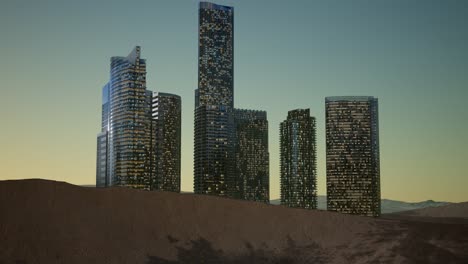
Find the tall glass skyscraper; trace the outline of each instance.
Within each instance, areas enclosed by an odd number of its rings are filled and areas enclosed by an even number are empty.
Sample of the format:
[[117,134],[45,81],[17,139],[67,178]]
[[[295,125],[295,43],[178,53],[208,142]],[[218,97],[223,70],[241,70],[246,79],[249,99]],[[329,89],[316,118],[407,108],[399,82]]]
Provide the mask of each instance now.
[[140,47],[138,46],[126,57],[111,57],[110,104],[109,143],[109,186],[115,185],[124,186],[135,188],[150,189],[150,175],[149,171],[150,151],[150,128],[151,123],[149,115],[150,112],[147,98],[146,83],[146,61],[140,57]]
[[154,138],[152,139],[155,158],[154,170],[155,172],[152,182],[152,189],[165,191],[180,192],[181,176],[180,174],[181,170],[181,98],[177,95],[167,93],[155,92],[152,97],[152,116],[154,129],[153,134]]
[[380,216],[380,176],[379,153],[378,110],[378,99],[373,97],[357,96],[348,96],[346,97],[329,97],[325,98],[326,110],[326,162],[327,184],[327,210],[366,216]]
[[203,106],[221,105],[233,108],[234,96],[234,83],[233,85],[234,65],[234,8],[232,7],[218,5],[206,2],[200,2],[199,9],[199,42],[198,75],[198,88],[196,92],[196,107]]
[[233,87],[234,51],[234,11],[232,7],[217,5],[212,3],[200,2],[199,11],[199,29],[198,88],[195,92],[195,119],[194,152],[194,189],[195,193],[225,196],[229,193],[227,183],[232,175],[232,166],[229,162],[232,157],[232,144],[231,139],[233,131],[233,121],[232,116],[234,91]]
[[296,109],[288,112],[287,119],[280,124],[280,144],[281,198],[281,204],[289,207],[293,207],[309,209],[317,209],[316,164],[316,123],[315,118],[310,116],[310,109]]
[[233,168],[235,177],[231,178],[235,181],[229,185],[233,187],[229,196],[234,198],[269,203],[269,162],[268,139],[268,128],[267,113],[263,111],[236,109],[234,111],[234,127],[235,131],[234,144],[234,151]]

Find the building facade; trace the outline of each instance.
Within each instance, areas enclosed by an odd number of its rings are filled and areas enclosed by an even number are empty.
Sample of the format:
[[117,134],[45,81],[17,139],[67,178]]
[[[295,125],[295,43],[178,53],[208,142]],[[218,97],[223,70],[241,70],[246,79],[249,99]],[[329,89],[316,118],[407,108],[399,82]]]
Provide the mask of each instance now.
[[223,105],[232,108],[234,107],[234,15],[234,8],[206,2],[200,2],[199,7],[199,37],[198,72],[198,88],[196,92],[196,107],[201,106]]
[[195,92],[194,168],[194,193],[227,196],[229,187],[227,183],[231,182],[232,173],[230,161],[232,145],[231,139],[233,123],[232,118],[234,91],[233,87],[234,31],[234,11],[232,7],[218,5],[200,1],[199,12],[199,33],[198,80],[198,87]]
[[235,131],[234,142],[234,162],[233,166],[234,172],[234,189],[230,195],[232,197],[247,200],[269,203],[269,162],[268,139],[268,128],[267,113],[263,111],[236,109],[233,111],[234,117],[234,127]]
[[96,173],[96,187],[107,187],[108,176],[107,171],[108,173],[107,163],[108,165],[108,136],[107,132],[102,132],[97,135],[97,150]]
[[310,116],[310,109],[296,109],[288,112],[287,119],[280,124],[280,156],[281,204],[290,207],[310,209],[317,209],[317,204],[316,147],[316,123],[315,118]]
[[348,96],[350,97],[327,97],[325,101],[326,107],[326,156],[327,190],[327,210],[344,213],[375,217],[380,215],[380,176],[379,153],[378,110],[378,99],[373,97]]
[[152,96],[152,104],[153,134],[154,138],[152,138],[154,158],[154,178],[152,182],[152,189],[165,191],[180,192],[181,178],[181,100],[180,96],[174,94],[155,92]]
[[230,173],[231,143],[230,136],[232,123],[231,118],[231,110],[225,106],[205,106],[199,107],[195,110],[195,122],[194,171],[194,192],[198,194],[209,194],[221,196],[228,196],[228,191],[227,183]]
[[101,132],[97,136],[97,149],[96,172],[96,187],[104,187],[108,186],[109,178],[109,169],[108,165],[109,161],[109,146],[108,142],[109,130],[110,101],[109,99],[110,95],[110,85],[108,82],[102,89],[101,128]]

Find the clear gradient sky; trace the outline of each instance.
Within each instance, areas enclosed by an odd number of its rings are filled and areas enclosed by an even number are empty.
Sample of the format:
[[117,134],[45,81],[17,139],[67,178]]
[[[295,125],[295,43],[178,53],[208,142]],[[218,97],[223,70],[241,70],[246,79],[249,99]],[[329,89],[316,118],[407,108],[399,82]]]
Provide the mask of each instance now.
[[[240,0],[220,1],[214,3],[235,6],[235,108],[267,110],[269,123],[270,173],[271,199],[279,198],[279,123],[286,118],[288,109],[309,108],[317,120],[318,154],[318,194],[326,194],[325,161],[325,127],[324,98],[328,96],[349,95],[366,95],[379,97],[381,177],[382,197],[408,201],[417,201],[429,199],[457,202],[468,200],[468,1],[442,0],[349,0],[295,1]],[[126,56],[136,44],[142,46],[142,57],[147,59],[147,84],[149,90],[174,93],[182,96],[182,191],[193,191],[193,127],[194,91],[197,86],[197,59],[198,1],[191,0],[139,1],[3,0],[0,6],[0,119],[0,179],[43,178],[82,184],[95,184],[96,136],[100,129],[101,105],[101,88],[109,80],[110,56]]]

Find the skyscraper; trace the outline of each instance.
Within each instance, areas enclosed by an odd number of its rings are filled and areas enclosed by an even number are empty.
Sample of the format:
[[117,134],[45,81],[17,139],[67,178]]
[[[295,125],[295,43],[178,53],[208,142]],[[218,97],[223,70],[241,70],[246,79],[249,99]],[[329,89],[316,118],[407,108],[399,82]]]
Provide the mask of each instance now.
[[195,132],[194,161],[194,192],[201,194],[210,194],[222,196],[227,196],[227,185],[226,181],[229,181],[228,175],[230,172],[230,162],[231,154],[229,145],[231,141],[229,139],[232,132],[232,123],[230,114],[231,110],[225,106],[204,106],[196,109],[195,114]]
[[160,190],[180,192],[181,146],[181,101],[180,96],[166,93],[154,93],[146,88],[146,61],[140,57],[141,48],[137,46],[127,57],[111,57],[111,80],[103,87],[102,100],[102,117],[101,132],[97,136],[96,187],[115,186],[123,186],[151,190]]
[[310,109],[296,109],[288,112],[287,119],[280,124],[280,141],[281,185],[281,204],[290,207],[313,209],[317,208],[316,165],[316,135],[315,118],[310,116]]
[[194,152],[194,193],[210,194],[226,196],[228,187],[227,183],[232,176],[230,163],[232,144],[231,140],[233,121],[232,117],[233,105],[233,90],[234,28],[234,11],[232,7],[217,5],[212,3],[200,2],[199,11],[199,41],[198,88],[195,92],[195,119]]
[[367,216],[380,216],[380,176],[379,153],[378,110],[378,98],[370,97],[349,96],[347,97],[329,97],[325,98],[326,110],[326,160],[327,182],[327,210]]
[[109,144],[109,186],[115,185],[146,189],[150,189],[150,175],[149,171],[150,149],[150,136],[151,123],[149,115],[149,108],[146,87],[146,61],[140,57],[140,47],[138,46],[126,57],[111,57],[110,86]]
[[152,140],[153,144],[155,159],[154,169],[155,173],[152,183],[152,189],[165,191],[180,192],[181,150],[181,98],[177,95],[167,93],[155,92],[152,97],[152,116],[154,129],[153,132],[154,139]]
[[231,160],[234,161],[234,183],[230,183],[235,188],[231,192],[230,196],[234,198],[238,198],[247,200],[258,201],[269,203],[269,162],[268,139],[268,128],[267,113],[263,111],[236,109],[234,111],[234,128],[235,132],[234,143],[234,152],[235,158]]
[[206,2],[200,2],[199,9],[199,42],[198,75],[198,88],[196,92],[196,100],[195,107],[204,106],[221,105],[233,108],[234,94],[234,83],[233,85],[234,65],[234,8],[232,7],[218,5]]
[[96,173],[96,187],[105,187],[108,185],[109,177],[109,172],[108,164],[109,160],[108,141],[109,123],[110,103],[109,98],[110,88],[110,84],[108,83],[102,88],[102,99],[101,132],[97,136],[97,150]]

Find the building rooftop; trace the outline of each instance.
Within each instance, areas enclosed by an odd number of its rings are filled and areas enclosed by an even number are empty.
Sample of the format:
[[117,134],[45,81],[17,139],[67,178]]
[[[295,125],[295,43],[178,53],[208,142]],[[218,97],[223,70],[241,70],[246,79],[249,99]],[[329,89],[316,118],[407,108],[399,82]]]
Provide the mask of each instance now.
[[221,11],[233,11],[234,9],[234,7],[219,5],[213,3],[207,2],[200,2],[199,8],[202,9],[223,10]]
[[330,97],[326,97],[325,100],[326,102],[343,101],[364,101],[377,100],[377,98],[372,96],[332,96]]
[[288,111],[288,115],[287,119],[290,120],[295,120],[304,118],[308,118],[311,117],[310,114],[310,109],[308,108],[306,109],[297,109]]
[[146,62],[146,60],[140,58],[141,54],[141,47],[139,46],[135,46],[134,48],[126,57],[122,56],[115,56],[111,57],[111,61],[118,60],[125,60],[132,64],[135,64],[136,61],[139,60],[141,64],[141,61]]

